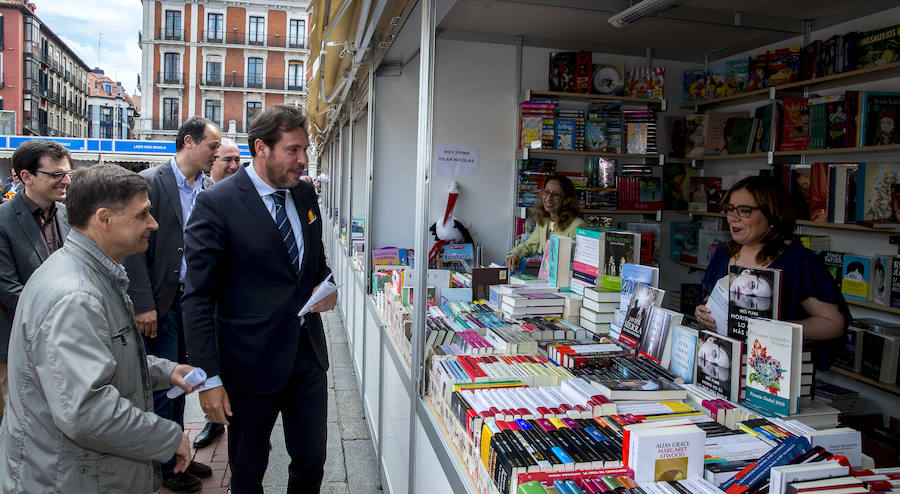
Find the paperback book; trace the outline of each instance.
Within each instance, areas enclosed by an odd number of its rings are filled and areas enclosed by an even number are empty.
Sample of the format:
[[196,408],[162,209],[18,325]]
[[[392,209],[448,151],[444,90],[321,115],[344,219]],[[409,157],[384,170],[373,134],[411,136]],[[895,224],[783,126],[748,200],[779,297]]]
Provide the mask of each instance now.
[[777,319],[780,315],[780,299],[781,271],[776,269],[748,267],[734,265],[730,267],[729,282],[729,306],[728,335],[740,341],[746,341],[747,320],[751,318],[764,318]]
[[677,377],[681,378],[684,384],[690,384],[694,383],[695,375],[695,363],[697,354],[696,352],[699,334],[699,330],[683,325],[677,325],[672,328],[672,335],[671,358],[669,366],[669,371]]
[[741,383],[741,365],[742,343],[738,340],[709,331],[703,329],[700,333],[697,345],[695,380],[697,386],[725,399],[735,402],[739,399]]
[[660,307],[652,307],[647,327],[642,334],[638,350],[638,354],[649,359],[664,368],[668,368],[671,360],[672,348],[672,327],[682,324],[683,314]]
[[868,299],[871,261],[872,258],[848,254],[844,254],[843,259],[843,263],[841,287],[841,291],[844,296],[851,299],[865,301]]
[[660,306],[664,295],[664,290],[659,289],[642,283],[637,283],[634,288],[629,304],[626,310],[619,341],[634,349],[638,347],[645,328],[647,328],[652,308]]
[[746,400],[750,405],[782,415],[798,414],[801,382],[803,327],[799,324],[762,318],[753,318],[748,321],[747,330],[747,340],[748,352],[746,368]]

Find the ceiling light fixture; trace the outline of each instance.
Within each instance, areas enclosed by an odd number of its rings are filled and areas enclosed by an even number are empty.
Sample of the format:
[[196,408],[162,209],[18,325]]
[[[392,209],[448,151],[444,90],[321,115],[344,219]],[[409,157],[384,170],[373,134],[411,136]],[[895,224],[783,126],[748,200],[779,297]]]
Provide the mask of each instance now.
[[613,27],[620,28],[630,25],[645,17],[654,15],[675,4],[680,0],[644,0],[629,8],[610,17],[608,21]]

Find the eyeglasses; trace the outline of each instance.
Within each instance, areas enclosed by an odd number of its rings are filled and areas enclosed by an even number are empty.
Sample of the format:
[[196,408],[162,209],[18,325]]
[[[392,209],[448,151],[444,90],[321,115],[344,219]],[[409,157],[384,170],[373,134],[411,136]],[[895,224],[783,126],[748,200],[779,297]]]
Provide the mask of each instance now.
[[726,216],[730,214],[737,213],[737,216],[744,218],[749,218],[754,210],[760,209],[760,207],[755,207],[743,205],[738,206],[726,205],[722,208],[722,211]]
[[562,198],[564,196],[563,195],[557,192],[548,191],[543,189],[542,193],[544,196],[550,198],[554,200],[558,200]]
[[37,172],[42,173],[48,176],[53,180],[58,181],[62,180],[64,176],[72,177],[74,173],[74,170],[67,171],[63,172],[49,172],[41,170],[36,170]]

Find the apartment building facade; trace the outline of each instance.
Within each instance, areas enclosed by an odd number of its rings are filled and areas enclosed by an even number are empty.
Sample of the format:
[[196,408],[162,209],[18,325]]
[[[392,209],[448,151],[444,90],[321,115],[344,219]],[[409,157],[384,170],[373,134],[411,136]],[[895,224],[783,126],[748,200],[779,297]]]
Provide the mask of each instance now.
[[184,120],[195,115],[202,115],[219,124],[225,134],[238,137],[245,136],[250,121],[267,106],[280,103],[302,105],[305,99],[305,69],[307,58],[308,1],[214,0],[198,1],[143,0],[143,30],[140,36],[142,52],[142,72],[141,83],[142,105],[136,127],[137,138],[146,139],[171,139]]
[[104,71],[95,68],[88,76],[89,91],[88,102],[88,137],[106,139],[134,139],[133,127],[136,112],[134,103],[120,82],[114,81],[105,75]]
[[37,135],[67,137],[87,137],[87,76],[89,68],[35,13],[34,3],[18,0],[0,0],[0,78],[0,109],[16,123],[2,126],[3,133],[13,132],[18,135]]

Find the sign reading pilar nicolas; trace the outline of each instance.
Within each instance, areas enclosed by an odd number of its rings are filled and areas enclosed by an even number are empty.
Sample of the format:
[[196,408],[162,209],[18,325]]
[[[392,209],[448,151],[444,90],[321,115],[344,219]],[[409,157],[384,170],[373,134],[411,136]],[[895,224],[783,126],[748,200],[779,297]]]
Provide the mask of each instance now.
[[435,149],[434,162],[435,173],[439,175],[456,176],[478,176],[478,147],[452,144],[438,144]]

